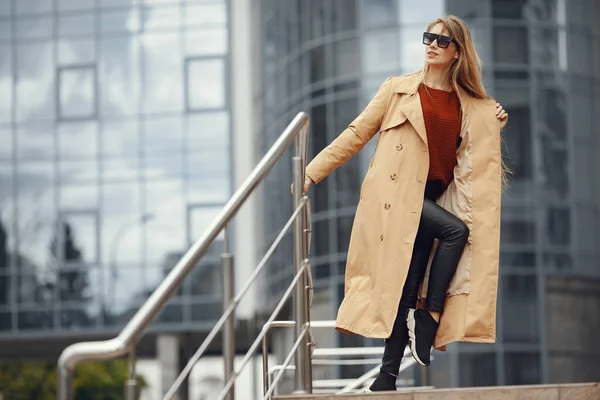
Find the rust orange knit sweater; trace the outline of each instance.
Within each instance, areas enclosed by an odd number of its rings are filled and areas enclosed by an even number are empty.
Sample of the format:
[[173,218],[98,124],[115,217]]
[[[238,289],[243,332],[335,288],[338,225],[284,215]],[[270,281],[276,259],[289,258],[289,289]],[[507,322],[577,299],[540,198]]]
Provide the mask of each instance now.
[[432,88],[423,84],[419,89],[419,93],[425,124],[429,150],[430,166],[428,176],[428,181],[441,181],[440,191],[445,190],[453,178],[453,171],[456,164],[456,151],[460,142],[461,120],[460,103],[456,93]]

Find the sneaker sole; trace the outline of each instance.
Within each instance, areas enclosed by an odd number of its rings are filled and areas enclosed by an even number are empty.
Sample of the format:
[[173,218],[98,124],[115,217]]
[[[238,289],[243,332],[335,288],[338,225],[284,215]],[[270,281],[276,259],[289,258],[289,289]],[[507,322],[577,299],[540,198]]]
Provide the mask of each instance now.
[[422,366],[426,366],[428,365],[421,361],[417,354],[416,347],[415,323],[414,315],[415,309],[409,309],[407,316],[407,322],[411,352],[416,362]]

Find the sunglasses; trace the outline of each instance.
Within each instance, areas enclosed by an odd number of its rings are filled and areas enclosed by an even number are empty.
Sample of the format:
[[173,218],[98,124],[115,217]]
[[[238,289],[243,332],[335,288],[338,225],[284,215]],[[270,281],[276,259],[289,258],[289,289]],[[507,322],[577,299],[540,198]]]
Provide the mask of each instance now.
[[437,42],[438,47],[443,48],[448,48],[451,42],[455,42],[458,46],[458,43],[452,38],[447,36],[441,35],[436,34],[428,32],[424,32],[423,35],[423,44],[427,45],[431,45],[434,41],[438,41]]

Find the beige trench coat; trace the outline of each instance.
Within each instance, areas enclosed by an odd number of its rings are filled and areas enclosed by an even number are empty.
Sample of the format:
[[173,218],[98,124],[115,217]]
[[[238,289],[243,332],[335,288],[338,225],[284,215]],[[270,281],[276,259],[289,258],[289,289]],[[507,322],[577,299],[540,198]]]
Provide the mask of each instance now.
[[[419,95],[416,91],[419,81],[418,74],[388,78],[362,113],[330,144],[309,163],[305,172],[317,184],[354,155],[374,136],[379,132],[375,154],[364,179],[352,230],[346,266],[345,295],[337,315],[336,330],[374,338],[386,338],[390,336],[410,262],[421,213],[429,165],[427,138]],[[495,101],[475,99],[460,89],[459,96],[462,111],[461,144],[458,150],[454,178],[437,203],[463,220],[470,227],[470,234],[455,275],[448,288],[444,311],[434,344],[439,349],[454,341],[493,343],[496,337],[496,306],[498,277],[501,194],[501,171],[500,122],[495,115]],[[429,265],[419,295],[421,302],[426,296]]]

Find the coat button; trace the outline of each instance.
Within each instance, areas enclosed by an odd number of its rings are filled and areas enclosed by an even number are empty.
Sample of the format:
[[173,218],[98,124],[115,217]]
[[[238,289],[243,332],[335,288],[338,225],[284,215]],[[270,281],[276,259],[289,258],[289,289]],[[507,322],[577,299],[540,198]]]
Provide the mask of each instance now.
[[390,179],[393,180],[395,180],[397,176],[396,174],[392,174],[391,176],[390,174]]
[[383,241],[384,237],[383,235],[380,235],[380,241]]
[[390,209],[391,205],[387,203],[384,205],[384,207],[387,211],[388,210]]
[[398,144],[396,147],[397,150],[399,151],[403,149],[403,145],[402,144]]

